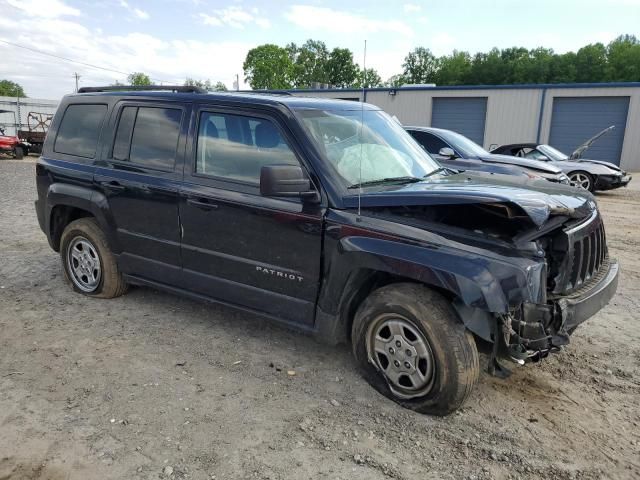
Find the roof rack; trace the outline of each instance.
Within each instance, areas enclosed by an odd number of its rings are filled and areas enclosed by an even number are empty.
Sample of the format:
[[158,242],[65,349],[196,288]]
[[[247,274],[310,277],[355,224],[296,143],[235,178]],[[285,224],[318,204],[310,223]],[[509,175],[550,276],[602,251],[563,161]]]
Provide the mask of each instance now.
[[158,85],[139,86],[115,85],[114,86],[92,87],[82,87],[78,89],[78,93],[94,93],[114,91],[170,91],[178,93],[208,93],[208,91],[203,88],[196,86],[180,86]]
[[243,94],[266,95],[292,96],[294,95],[290,92],[286,91],[274,90],[241,90],[237,91],[232,91],[218,92],[221,93]]

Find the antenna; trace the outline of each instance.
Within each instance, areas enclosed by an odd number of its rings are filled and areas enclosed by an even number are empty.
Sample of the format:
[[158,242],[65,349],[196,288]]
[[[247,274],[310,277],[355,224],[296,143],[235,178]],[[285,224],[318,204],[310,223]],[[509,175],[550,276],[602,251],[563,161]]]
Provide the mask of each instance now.
[[360,144],[359,175],[358,204],[358,216],[357,221],[360,221],[361,211],[362,180],[362,168],[363,146],[363,140],[362,136],[364,119],[364,109],[365,89],[367,73],[366,68],[366,59],[367,45],[367,41],[365,38],[364,43],[363,66],[362,88],[361,107],[359,140]]

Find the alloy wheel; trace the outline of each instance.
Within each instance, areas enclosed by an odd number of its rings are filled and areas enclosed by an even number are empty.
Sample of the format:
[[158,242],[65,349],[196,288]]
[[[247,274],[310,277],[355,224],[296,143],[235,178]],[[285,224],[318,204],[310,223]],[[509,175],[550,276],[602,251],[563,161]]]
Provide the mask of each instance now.
[[576,173],[572,173],[569,177],[571,185],[580,188],[587,190],[591,190],[591,181],[590,177],[583,173],[578,172]]

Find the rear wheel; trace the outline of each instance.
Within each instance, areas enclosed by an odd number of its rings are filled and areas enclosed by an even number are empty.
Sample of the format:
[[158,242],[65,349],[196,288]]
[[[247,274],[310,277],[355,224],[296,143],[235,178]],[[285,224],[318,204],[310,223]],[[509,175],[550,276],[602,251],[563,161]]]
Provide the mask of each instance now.
[[14,158],[17,159],[23,159],[24,155],[24,151],[23,147],[20,147],[18,146],[14,148]]
[[588,173],[583,171],[576,171],[568,174],[571,184],[576,187],[584,189],[588,191],[592,192],[594,188],[594,180],[592,176]]
[[65,275],[77,292],[101,298],[112,298],[126,293],[127,285],[118,269],[115,257],[109,249],[105,235],[93,218],[82,218],[69,223],[62,233],[60,252]]
[[458,318],[449,301],[438,293],[420,285],[412,284],[393,284],[375,291],[365,300],[356,313],[352,330],[353,352],[364,377],[376,390],[405,407],[422,413],[445,415],[459,408],[469,396],[479,376],[479,365],[478,354],[474,339]]

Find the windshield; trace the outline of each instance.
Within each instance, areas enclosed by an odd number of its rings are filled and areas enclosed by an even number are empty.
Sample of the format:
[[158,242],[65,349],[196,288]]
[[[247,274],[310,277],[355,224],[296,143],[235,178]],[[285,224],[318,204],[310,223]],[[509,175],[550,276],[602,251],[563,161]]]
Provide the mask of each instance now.
[[439,169],[440,165],[427,154],[399,124],[382,111],[374,110],[335,110],[301,109],[296,112],[320,149],[348,186],[352,186],[386,180],[423,178]]
[[466,137],[460,134],[450,131],[440,132],[442,138],[452,145],[453,148],[465,158],[477,156],[480,157],[488,155],[490,154],[482,147]]
[[548,145],[540,145],[536,148],[551,160],[556,161],[562,161],[568,159],[567,155],[552,147]]

